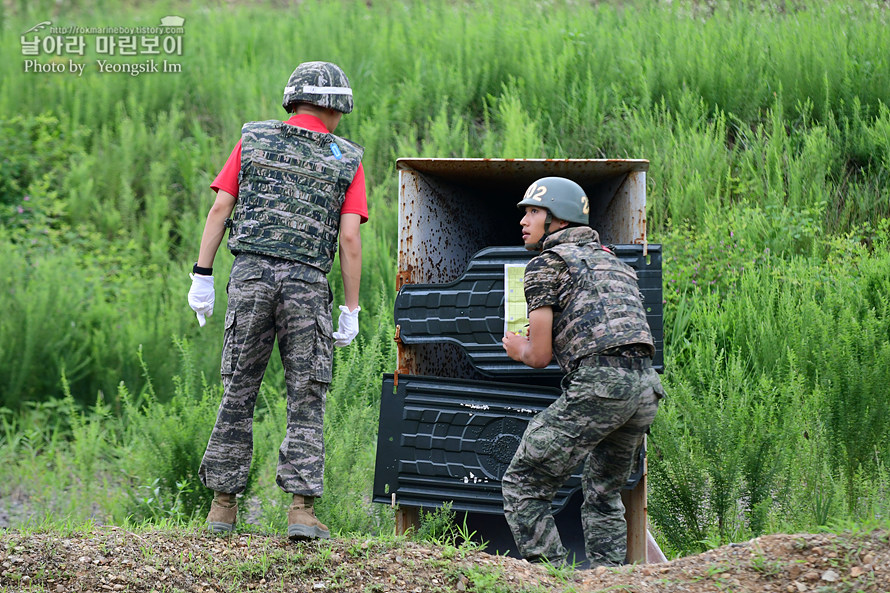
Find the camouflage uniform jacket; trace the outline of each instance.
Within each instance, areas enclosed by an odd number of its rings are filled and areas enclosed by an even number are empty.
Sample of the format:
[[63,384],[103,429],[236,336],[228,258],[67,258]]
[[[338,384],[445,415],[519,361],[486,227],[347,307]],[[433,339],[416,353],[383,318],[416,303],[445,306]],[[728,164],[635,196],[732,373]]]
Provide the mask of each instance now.
[[589,227],[571,227],[549,235],[543,245],[543,253],[529,262],[525,275],[525,288],[529,311],[545,306],[551,306],[554,312],[553,351],[562,369],[566,372],[574,371],[584,358],[626,345],[644,345],[644,352],[654,354],[654,342],[648,325],[635,271],[600,244],[597,232]]
[[242,150],[238,200],[236,204],[228,246],[233,253],[255,253],[308,264],[328,273],[333,261],[339,229],[340,212],[346,192],[359,166],[363,152],[362,147],[336,135],[316,132],[275,120],[246,123],[242,129]]

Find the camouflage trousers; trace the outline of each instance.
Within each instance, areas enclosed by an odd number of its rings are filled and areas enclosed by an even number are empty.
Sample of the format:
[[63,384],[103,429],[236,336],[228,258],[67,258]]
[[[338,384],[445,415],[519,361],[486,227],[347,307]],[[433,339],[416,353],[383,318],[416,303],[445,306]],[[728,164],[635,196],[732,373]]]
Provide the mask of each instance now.
[[280,448],[276,481],[284,491],[307,496],[320,496],[322,492],[324,461],[323,422],[327,389],[332,377],[333,328],[330,309],[331,295],[326,276],[317,268],[270,257],[241,254],[236,257],[227,289],[228,296],[221,373],[224,390],[216,421],[198,473],[205,487],[228,493],[240,493],[246,488],[253,449],[253,414],[258,393],[276,336],[284,369],[287,391],[287,424],[285,437]]
[[584,462],[582,481],[584,500],[581,511],[586,553],[592,566],[621,564],[625,561],[627,529],[620,492],[628,480],[648,429],[655,417],[659,399],[665,395],[658,376],[653,369],[633,370],[603,366],[583,366],[564,378],[562,396],[531,420],[515,455],[502,480],[505,515],[521,554],[528,559],[547,559],[556,563],[566,558],[567,552],[559,536],[551,509],[551,504],[555,494],[580,463]]

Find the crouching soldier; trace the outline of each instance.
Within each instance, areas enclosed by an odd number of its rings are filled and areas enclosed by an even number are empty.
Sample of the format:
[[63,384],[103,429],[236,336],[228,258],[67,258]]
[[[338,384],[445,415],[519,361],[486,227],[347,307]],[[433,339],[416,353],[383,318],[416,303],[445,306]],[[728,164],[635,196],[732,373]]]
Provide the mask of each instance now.
[[554,355],[564,372],[561,395],[555,402],[531,420],[502,482],[505,514],[521,554],[528,559],[563,563],[567,556],[550,509],[554,495],[579,464],[584,462],[582,483],[584,500],[581,511],[586,553],[592,566],[621,564],[625,561],[627,531],[620,491],[627,480],[664,392],[652,362],[654,346],[635,272],[600,243],[598,233],[588,226],[589,201],[580,185],[562,177],[547,177],[533,183],[517,206],[525,212],[520,222],[525,248],[542,252],[527,265],[524,284],[529,314],[529,335],[507,333],[502,342],[509,357],[534,368],[544,368]]

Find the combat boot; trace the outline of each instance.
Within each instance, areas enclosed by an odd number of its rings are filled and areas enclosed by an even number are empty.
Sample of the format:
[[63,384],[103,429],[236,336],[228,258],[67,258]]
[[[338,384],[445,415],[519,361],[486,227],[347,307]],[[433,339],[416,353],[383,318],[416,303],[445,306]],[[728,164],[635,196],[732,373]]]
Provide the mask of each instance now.
[[237,515],[237,503],[235,494],[231,494],[219,492],[214,492],[214,498],[211,504],[211,508],[207,517],[208,531],[215,534],[227,534],[232,532],[235,526]]
[[292,504],[289,509],[288,518],[288,539],[295,540],[326,539],[330,538],[330,534],[329,529],[316,518],[313,507],[314,501],[314,497],[303,496],[294,494]]

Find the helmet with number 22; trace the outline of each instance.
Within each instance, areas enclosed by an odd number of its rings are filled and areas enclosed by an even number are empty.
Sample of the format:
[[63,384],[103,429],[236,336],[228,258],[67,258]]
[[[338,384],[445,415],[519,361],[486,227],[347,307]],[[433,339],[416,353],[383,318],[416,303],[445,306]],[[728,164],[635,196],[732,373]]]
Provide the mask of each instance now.
[[546,177],[537,180],[527,189],[522,200],[516,205],[520,209],[529,206],[535,206],[546,209],[556,218],[570,222],[585,225],[589,223],[589,201],[583,189],[576,182],[560,177]]

